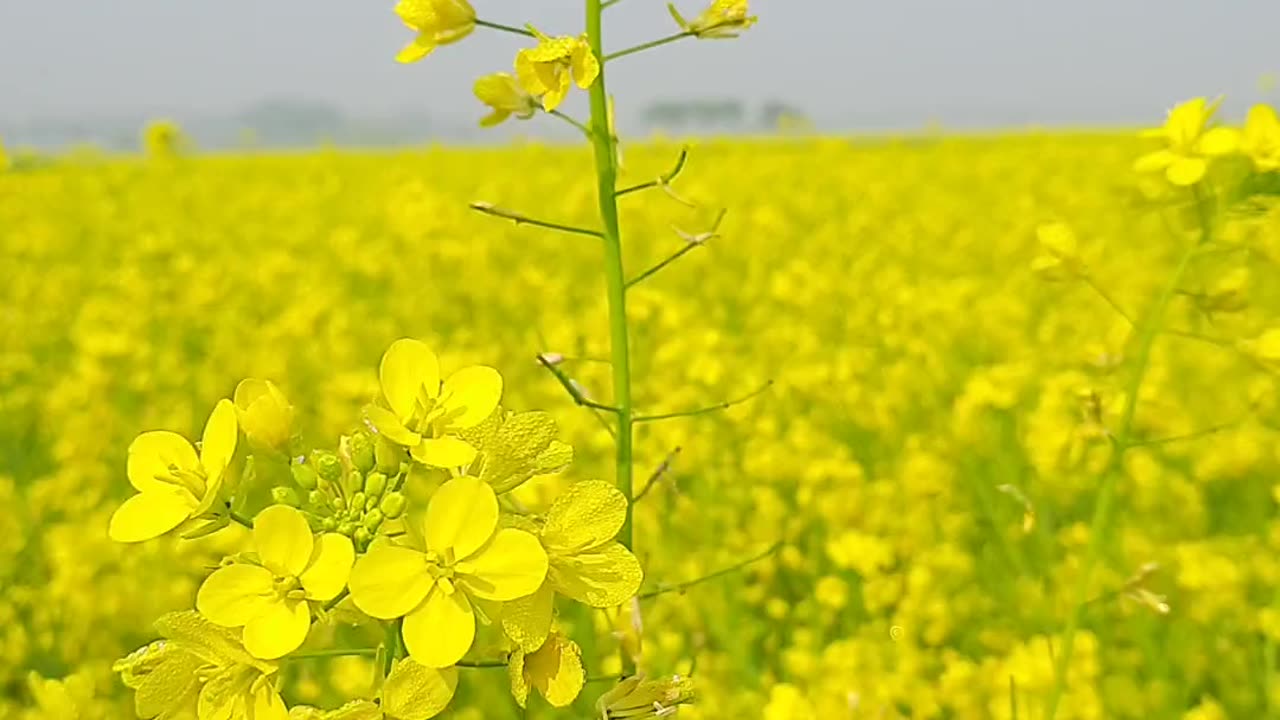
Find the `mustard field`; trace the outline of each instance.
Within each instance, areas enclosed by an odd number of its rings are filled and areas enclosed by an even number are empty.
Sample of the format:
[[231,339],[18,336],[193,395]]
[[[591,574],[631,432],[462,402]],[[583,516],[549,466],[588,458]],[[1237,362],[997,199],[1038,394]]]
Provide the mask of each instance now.
[[[422,718],[679,717],[698,719],[1040,718],[1058,691],[1057,718],[1280,718],[1280,389],[1280,216],[1262,194],[1242,201],[1219,191],[1244,156],[1200,168],[1152,153],[1153,143],[1134,134],[1039,133],[965,137],[697,141],[673,187],[620,196],[624,264],[631,276],[689,248],[628,292],[634,402],[640,416],[711,410],[635,426],[634,547],[613,543],[627,501],[615,493],[612,428],[580,400],[610,403],[610,346],[599,240],[488,216],[471,203],[578,227],[599,223],[590,149],[540,145],[248,156],[86,157],[14,162],[0,180],[0,718],[272,718]],[[671,169],[679,144],[623,144],[621,185],[646,182]],[[245,588],[259,580],[280,608],[257,607]],[[636,669],[664,684],[637,689],[616,682]],[[440,528],[467,513],[486,516],[446,537]],[[243,488],[224,513],[215,481]],[[1073,647],[1060,684],[1054,674],[1069,633]],[[431,591],[404,589],[428,566]],[[155,495],[164,476],[189,495]]]

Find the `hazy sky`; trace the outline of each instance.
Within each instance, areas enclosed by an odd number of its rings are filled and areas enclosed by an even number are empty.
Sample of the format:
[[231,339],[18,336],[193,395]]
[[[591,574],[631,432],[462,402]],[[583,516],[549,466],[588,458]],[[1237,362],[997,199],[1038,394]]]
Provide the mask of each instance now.
[[[795,104],[830,125],[923,124],[932,116],[965,124],[999,123],[1014,119],[1052,123],[1100,123],[1157,117],[1172,102],[1197,94],[1227,94],[1235,106],[1259,98],[1259,77],[1280,71],[1280,0],[753,0],[761,24],[734,42],[691,41],[620,61],[612,74],[612,90],[634,109],[657,97],[735,96],[755,101],[776,98]],[[270,96],[327,100],[353,113],[382,114],[409,107],[453,118],[476,114],[469,84],[478,74],[507,69],[521,39],[484,30],[414,66],[397,66],[392,57],[411,34],[392,13],[393,0],[0,0],[0,119],[21,120],[56,115],[228,113]],[[481,18],[518,25],[530,19],[551,33],[577,33],[581,30],[582,0],[473,0]],[[662,0],[626,0],[609,11],[606,44],[614,50],[665,34],[674,27]],[[690,16],[709,0],[680,0],[678,4]]]

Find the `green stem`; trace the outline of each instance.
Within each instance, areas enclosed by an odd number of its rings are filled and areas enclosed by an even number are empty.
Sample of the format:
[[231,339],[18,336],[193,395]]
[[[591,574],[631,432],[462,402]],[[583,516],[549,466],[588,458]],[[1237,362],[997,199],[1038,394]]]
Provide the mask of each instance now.
[[607,55],[602,56],[604,63],[668,44],[690,37],[694,37],[695,33],[688,31],[679,33],[635,46]]
[[383,679],[390,675],[395,661],[400,656],[400,637],[401,619],[385,623],[383,645],[384,649],[382,673]]
[[285,658],[291,660],[357,656],[373,657],[378,653],[378,648],[336,648],[292,653]]
[[503,24],[491,22],[479,19],[475,19],[475,24],[478,26],[527,37],[535,37],[533,33],[529,30]]
[[249,529],[253,529],[253,520],[242,515],[234,511],[229,511],[228,517],[233,521]]
[[[632,456],[633,423],[628,324],[626,306],[626,280],[623,266],[620,227],[616,198],[617,187],[616,146],[609,124],[609,103],[606,85],[605,62],[601,61],[600,74],[590,89],[591,125],[597,183],[598,204],[603,227],[604,265],[609,318],[613,392],[613,404],[616,409],[616,428],[615,481],[618,488],[628,500],[626,515],[618,539],[628,549],[633,548],[633,520],[632,515],[633,479]],[[588,42],[593,53],[604,60],[603,45],[602,0],[586,0],[586,25]]]
[[[1088,598],[1094,574],[1097,568],[1113,510],[1118,480],[1123,473],[1123,461],[1126,451],[1137,445],[1132,437],[1133,425],[1139,398],[1148,370],[1156,338],[1160,335],[1165,315],[1201,245],[1210,242],[1211,226],[1206,209],[1201,209],[1201,241],[1184,251],[1175,269],[1160,293],[1142,328],[1135,365],[1127,387],[1122,417],[1111,460],[1102,477],[1095,504],[1085,558],[1075,595],[1075,602],[1065,628],[1061,650],[1055,660],[1055,681],[1046,705],[1045,720],[1054,720],[1066,686],[1066,678],[1074,648],[1074,642]],[[1203,206],[1203,199],[1197,191],[1196,200]]]

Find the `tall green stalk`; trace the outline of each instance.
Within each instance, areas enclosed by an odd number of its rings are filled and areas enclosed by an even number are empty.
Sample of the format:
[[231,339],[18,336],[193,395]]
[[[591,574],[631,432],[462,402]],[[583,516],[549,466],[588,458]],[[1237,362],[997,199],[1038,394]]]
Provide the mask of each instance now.
[[1211,240],[1211,221],[1208,215],[1205,198],[1197,190],[1195,194],[1201,225],[1200,239],[1183,253],[1176,267],[1166,282],[1141,327],[1135,364],[1127,388],[1120,426],[1115,438],[1112,458],[1102,477],[1095,503],[1086,555],[1074,598],[1072,611],[1065,626],[1062,647],[1055,659],[1055,681],[1046,706],[1045,720],[1054,720],[1066,686],[1066,678],[1074,648],[1074,642],[1089,595],[1094,575],[1101,558],[1102,547],[1110,525],[1118,482],[1123,473],[1124,455],[1136,444],[1132,434],[1139,396],[1148,371],[1155,342],[1161,332],[1169,306],[1200,248]]
[[610,331],[613,390],[613,404],[616,410],[616,485],[628,500],[625,520],[618,539],[629,550],[633,545],[632,519],[633,475],[632,451],[633,415],[631,388],[628,322],[626,308],[626,289],[616,195],[617,189],[616,144],[610,124],[602,34],[602,0],[586,0],[586,26],[589,46],[601,63],[599,75],[590,90],[590,124],[597,180],[597,189],[604,248],[604,264]]

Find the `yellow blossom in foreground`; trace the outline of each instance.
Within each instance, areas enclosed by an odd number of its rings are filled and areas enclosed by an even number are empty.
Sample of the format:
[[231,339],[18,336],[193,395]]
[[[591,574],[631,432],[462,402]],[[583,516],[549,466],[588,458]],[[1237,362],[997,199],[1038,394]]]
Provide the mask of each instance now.
[[354,559],[354,548],[349,537],[332,532],[313,536],[305,518],[297,509],[284,505],[272,505],[257,515],[253,530],[254,542],[260,564],[236,563],[220,568],[207,578],[198,591],[196,605],[200,613],[213,622],[226,627],[244,627],[243,642],[249,652],[261,659],[277,659],[297,649],[305,640],[311,624],[311,612],[307,600],[325,602],[337,596],[346,584]]
[[734,38],[757,22],[757,17],[749,15],[748,0],[714,0],[713,4],[692,21],[686,21],[673,4],[668,4],[669,12],[684,31],[702,39],[727,39]]
[[524,49],[518,52],[515,62],[516,76],[521,87],[530,94],[541,99],[542,105],[547,112],[553,111],[563,103],[573,83],[583,90],[589,89],[599,74],[599,62],[586,41],[585,36],[577,38],[564,36],[552,38],[535,31],[539,43],[537,47]]
[[1142,173],[1163,172],[1167,180],[1175,186],[1191,186],[1201,181],[1205,175],[1211,158],[1229,154],[1235,151],[1239,144],[1238,134],[1233,129],[1208,126],[1222,100],[1208,102],[1204,97],[1199,97],[1180,104],[1171,110],[1163,127],[1145,131],[1144,136],[1164,140],[1166,147],[1140,157],[1134,164],[1135,170]]
[[493,127],[503,122],[513,115],[519,119],[526,120],[532,118],[540,107],[538,100],[523,90],[516,81],[515,77],[507,73],[496,73],[478,78],[473,89],[476,97],[491,108],[491,113],[480,121],[481,127]]
[[394,342],[383,355],[378,372],[385,406],[371,404],[364,409],[365,417],[378,432],[392,442],[407,448],[415,460],[434,467],[455,468],[469,464],[476,457],[476,448],[455,436],[458,431],[474,427],[490,416],[497,407],[502,393],[502,378],[496,370],[483,366],[472,366],[457,371],[441,382],[438,358],[423,342],[410,339],[401,339]]
[[155,624],[165,640],[148,645],[112,665],[125,686],[135,690],[135,710],[139,718],[219,720],[284,720],[289,714],[275,687],[276,665],[259,661],[248,654],[231,631],[213,624],[190,610],[163,615]]
[[525,707],[530,689],[537,689],[553,707],[566,707],[575,700],[585,684],[585,677],[580,648],[576,643],[558,633],[552,633],[535,652],[527,654],[520,648],[514,650],[508,661],[509,676],[513,695],[521,707]]
[[498,527],[499,513],[497,498],[490,486],[475,477],[461,476],[445,482],[432,497],[422,522],[407,522],[405,540],[378,538],[355,564],[350,577],[350,593],[358,609],[377,619],[405,618],[402,630],[404,642],[412,658],[428,667],[441,668],[453,665],[469,651],[476,632],[476,601],[506,602],[533,592],[547,575],[547,556],[535,537],[526,531]]
[[282,452],[287,452],[293,429],[294,409],[282,392],[271,381],[251,378],[241,381],[237,386],[233,395],[240,427],[248,439],[260,446]]
[[1250,109],[1242,134],[1240,144],[1241,151],[1252,160],[1255,168],[1261,172],[1271,172],[1280,170],[1280,119],[1273,108],[1267,105],[1259,104]]
[[127,469],[128,480],[138,492],[115,511],[110,521],[109,532],[111,538],[119,542],[140,542],[163,535],[188,520],[208,513],[219,498],[225,473],[235,451],[238,437],[235,409],[231,402],[224,399],[217,403],[204,429],[199,456],[190,442],[178,434],[167,431],[151,431],[139,435],[129,447]]
[[592,607],[602,608],[618,606],[635,595],[643,579],[643,571],[634,555],[614,539],[624,523],[627,504],[626,498],[611,484],[601,481],[584,481],[575,484],[557,498],[548,512],[546,521],[538,535],[549,561],[549,568],[545,582],[533,594],[510,603],[503,614],[503,628],[526,652],[539,648],[550,631],[554,612],[554,594],[558,593]]
[[326,711],[307,706],[296,706],[290,710],[290,720],[426,720],[439,714],[451,701],[457,687],[457,671],[453,667],[440,670],[425,667],[409,658],[398,662],[387,677],[381,688],[381,703],[365,700],[352,701],[334,710]]
[[603,720],[624,719],[637,719],[667,717],[675,713],[680,705],[692,702],[693,690],[691,680],[677,676],[653,680],[645,680],[642,675],[633,675],[622,680],[597,700],[597,710]]
[[475,29],[476,13],[468,0],[399,0],[394,11],[408,27],[418,33],[417,37],[400,51],[396,59],[402,63],[412,63],[421,60],[440,46],[458,42],[470,34]]

